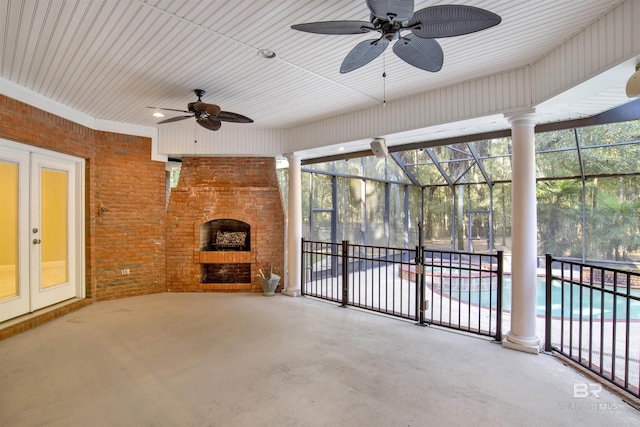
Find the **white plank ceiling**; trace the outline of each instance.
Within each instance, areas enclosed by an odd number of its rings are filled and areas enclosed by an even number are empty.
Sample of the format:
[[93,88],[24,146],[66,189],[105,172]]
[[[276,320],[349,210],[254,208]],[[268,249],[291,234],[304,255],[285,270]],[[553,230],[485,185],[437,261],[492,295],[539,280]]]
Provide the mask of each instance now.
[[[415,10],[439,4],[464,4],[484,8],[502,16],[502,24],[481,32],[440,40],[445,56],[443,70],[432,73],[413,68],[388,51],[369,65],[345,75],[339,73],[340,64],[347,53],[359,42],[373,36],[326,36],[293,31],[290,26],[297,23],[330,20],[368,20],[369,12],[364,0],[60,0],[0,0],[0,77],[94,118],[143,126],[157,126],[146,105],[182,109],[196,98],[192,90],[198,88],[208,91],[203,101],[220,105],[223,110],[236,112],[254,118],[252,128],[287,128],[375,105],[384,99],[392,100],[533,63],[619,4],[621,0],[590,0],[570,1],[548,0],[440,0],[416,1]],[[270,49],[278,54],[274,60],[257,56],[258,49]],[[383,85],[383,66],[388,74]]]

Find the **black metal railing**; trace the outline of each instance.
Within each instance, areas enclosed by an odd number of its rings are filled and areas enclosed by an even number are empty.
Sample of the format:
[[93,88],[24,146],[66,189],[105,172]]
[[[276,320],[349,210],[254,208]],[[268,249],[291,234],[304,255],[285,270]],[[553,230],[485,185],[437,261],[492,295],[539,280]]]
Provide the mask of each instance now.
[[407,275],[400,274],[404,270],[409,271],[411,265],[415,266],[416,250],[360,245],[352,245],[345,241],[342,264],[349,266],[345,270],[346,285],[347,291],[342,300],[343,305],[349,305],[407,319],[416,319],[417,300],[416,293],[416,280]]
[[302,248],[302,294],[340,303],[342,300],[343,284],[342,279],[343,275],[342,270],[338,275],[338,268],[342,268],[341,261],[343,256],[341,243],[333,243],[309,241],[303,239]]
[[492,337],[499,341],[502,339],[501,325],[502,317],[502,252],[495,254],[478,254],[429,250],[418,246],[413,249],[407,249],[350,244],[347,240],[336,244],[302,239],[302,294],[336,302],[344,306],[353,306],[406,319],[414,320],[420,325],[432,324]]
[[422,249],[422,254],[424,273],[421,278],[426,281],[425,292],[425,299],[431,301],[431,308],[426,313],[426,322],[450,328],[493,337],[498,341],[502,341],[502,302],[503,254],[500,250],[495,254],[480,254]]
[[632,272],[569,261],[546,255],[546,296],[545,351],[555,351],[635,396],[640,397],[640,274]]

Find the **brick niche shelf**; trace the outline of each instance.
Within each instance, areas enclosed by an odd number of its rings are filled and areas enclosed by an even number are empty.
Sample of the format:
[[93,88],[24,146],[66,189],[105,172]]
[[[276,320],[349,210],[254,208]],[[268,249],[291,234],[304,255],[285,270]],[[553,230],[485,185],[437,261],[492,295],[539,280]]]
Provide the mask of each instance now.
[[194,257],[195,262],[202,264],[227,263],[251,263],[251,252],[247,251],[199,251],[198,257]]

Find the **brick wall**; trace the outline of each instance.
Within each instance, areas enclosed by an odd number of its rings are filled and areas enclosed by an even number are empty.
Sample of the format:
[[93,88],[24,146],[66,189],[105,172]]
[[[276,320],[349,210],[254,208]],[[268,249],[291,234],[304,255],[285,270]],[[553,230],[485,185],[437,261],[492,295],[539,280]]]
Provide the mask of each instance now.
[[[165,258],[165,163],[150,161],[151,139],[111,133],[96,132],[96,142],[94,205],[92,220],[95,228],[94,271],[96,282],[96,298],[101,300],[166,291]],[[129,270],[130,274],[122,275],[123,268]],[[101,206],[104,213],[99,215]]]
[[214,219],[236,219],[247,223],[251,226],[250,239],[252,271],[251,284],[247,288],[255,292],[263,292],[257,277],[258,270],[267,271],[272,265],[275,273],[282,276],[284,267],[284,212],[279,190],[274,158],[184,157],[178,186],[171,191],[167,214],[166,231],[166,264],[172,267],[167,270],[167,288],[171,291],[227,291],[248,290],[239,285],[235,286],[201,284],[200,247],[200,225]]
[[[96,301],[166,291],[248,290],[239,285],[200,284],[199,224],[215,219],[234,218],[251,225],[251,283],[247,285],[251,291],[262,292],[256,274],[261,267],[266,272],[272,265],[276,274],[282,275],[284,267],[284,214],[273,158],[185,158],[178,188],[172,191],[167,213],[164,163],[150,160],[151,142],[148,138],[95,131],[0,94],[0,138],[85,159],[85,210],[86,300],[0,330],[1,340]],[[224,262],[246,262],[242,260],[225,259]],[[121,275],[122,269],[128,269],[131,274]]]
[[[0,95],[0,137],[33,146],[86,159],[85,183],[86,259],[86,294],[90,300],[101,300],[164,291],[166,287],[164,248],[165,210],[165,164],[150,160],[151,142],[149,138],[121,135],[93,130],[7,97]],[[130,269],[131,275],[120,275],[121,269]],[[100,206],[109,210],[98,216]]]

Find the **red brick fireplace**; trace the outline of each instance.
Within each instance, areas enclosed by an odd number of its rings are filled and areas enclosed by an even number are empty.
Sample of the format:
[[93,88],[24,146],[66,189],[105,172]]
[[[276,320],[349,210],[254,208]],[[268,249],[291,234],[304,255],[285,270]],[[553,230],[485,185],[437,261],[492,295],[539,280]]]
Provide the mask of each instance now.
[[284,236],[285,218],[275,168],[275,158],[185,157],[183,161],[178,186],[171,191],[167,212],[166,231],[167,285],[168,291],[218,291],[227,292],[240,291],[263,292],[257,276],[260,269],[265,272],[273,268],[274,273],[283,276],[284,262]]

